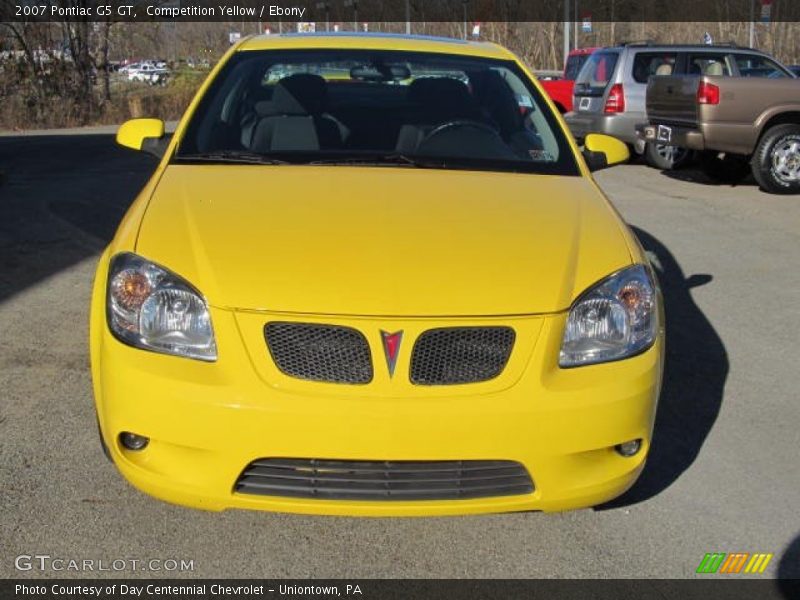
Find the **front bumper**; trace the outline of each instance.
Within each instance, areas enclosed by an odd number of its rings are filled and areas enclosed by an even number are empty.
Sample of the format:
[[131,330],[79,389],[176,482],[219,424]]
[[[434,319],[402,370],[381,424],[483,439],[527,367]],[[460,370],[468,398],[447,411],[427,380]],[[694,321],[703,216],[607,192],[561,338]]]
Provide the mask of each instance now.
[[[596,505],[616,497],[631,486],[643,468],[649,446],[662,373],[663,337],[647,352],[624,361],[572,369],[559,369],[556,361],[566,315],[481,319],[403,319],[312,317],[280,315],[280,319],[347,325],[360,329],[370,341],[375,369],[374,381],[366,385],[325,384],[289,378],[278,371],[270,359],[263,338],[263,327],[271,315],[211,309],[219,353],[218,362],[207,363],[147,352],[125,346],[112,337],[105,325],[101,297],[96,287],[92,319],[92,372],[101,433],[115,463],[125,478],[140,490],[169,502],[210,510],[233,508],[340,515],[438,515],[533,510],[555,511]],[[377,501],[325,500],[241,494],[234,491],[235,482],[249,462],[263,457],[356,460],[514,460],[525,466],[534,482],[534,492],[523,495],[455,500]],[[477,384],[429,387],[412,385],[408,379],[408,360],[415,337],[428,328],[463,324],[509,324],[517,330],[517,342],[504,372],[494,380]],[[389,377],[379,340],[379,330],[405,332],[394,377]],[[145,450],[134,452],[119,445],[119,434],[124,430],[148,436],[151,440]],[[643,439],[643,449],[633,458],[623,458],[614,451],[614,445],[633,439]]]

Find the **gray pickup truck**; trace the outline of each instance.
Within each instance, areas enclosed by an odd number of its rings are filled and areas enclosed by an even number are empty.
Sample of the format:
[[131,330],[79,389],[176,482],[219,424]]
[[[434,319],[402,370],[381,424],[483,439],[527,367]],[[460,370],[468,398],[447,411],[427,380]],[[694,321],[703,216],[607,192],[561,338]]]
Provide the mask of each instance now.
[[767,55],[739,54],[733,49],[716,57],[704,57],[696,66],[696,71],[683,75],[654,75],[648,83],[646,104],[648,123],[637,125],[637,133],[646,141],[689,148],[700,151],[702,167],[711,178],[731,182],[742,179],[751,171],[761,188],[771,193],[800,194],[800,81],[785,67]]

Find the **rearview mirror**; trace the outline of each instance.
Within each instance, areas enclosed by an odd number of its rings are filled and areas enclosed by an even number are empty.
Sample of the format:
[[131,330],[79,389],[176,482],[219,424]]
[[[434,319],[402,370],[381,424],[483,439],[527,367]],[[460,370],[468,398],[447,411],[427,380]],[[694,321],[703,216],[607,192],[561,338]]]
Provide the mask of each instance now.
[[116,138],[116,142],[122,146],[136,150],[147,152],[158,157],[163,156],[166,146],[166,140],[164,136],[165,130],[165,125],[162,120],[149,118],[140,118],[127,121],[121,125],[117,132]]
[[630,154],[626,144],[615,138],[607,135],[599,134],[588,134],[584,141],[584,146],[583,155],[590,170],[594,171],[629,161]]
[[409,68],[402,65],[359,65],[350,69],[350,78],[363,81],[396,81],[408,79],[411,75]]

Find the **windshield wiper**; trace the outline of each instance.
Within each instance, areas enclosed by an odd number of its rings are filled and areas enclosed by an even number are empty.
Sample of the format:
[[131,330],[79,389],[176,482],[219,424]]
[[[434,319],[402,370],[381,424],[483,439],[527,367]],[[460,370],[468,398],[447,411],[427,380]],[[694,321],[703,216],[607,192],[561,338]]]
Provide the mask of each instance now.
[[258,153],[246,151],[227,150],[214,152],[187,154],[179,155],[175,156],[175,160],[186,162],[232,163],[245,164],[284,165],[292,164],[287,161],[272,158]]
[[248,151],[229,150],[203,153],[181,154],[174,156],[175,161],[191,163],[197,162],[278,165],[308,165],[312,166],[329,165],[362,166],[383,166],[388,165],[427,168],[445,169],[452,165],[451,159],[413,157],[399,153],[383,154],[373,154],[332,156],[328,158],[316,158],[312,156],[292,156],[290,160],[284,160]]
[[315,160],[308,162],[309,165],[340,165],[363,166],[374,166],[391,165],[406,166],[424,168],[447,168],[447,164],[443,159],[411,157],[403,154],[394,153],[383,155],[378,154],[374,155],[352,156],[344,156],[336,158],[331,158]]

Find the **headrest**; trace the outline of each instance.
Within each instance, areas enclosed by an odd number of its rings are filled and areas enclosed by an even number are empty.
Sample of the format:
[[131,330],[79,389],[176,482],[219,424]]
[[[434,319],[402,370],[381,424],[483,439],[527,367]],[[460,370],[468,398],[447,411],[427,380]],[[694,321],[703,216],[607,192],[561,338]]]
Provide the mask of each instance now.
[[274,102],[270,100],[263,100],[255,103],[254,108],[256,113],[259,117],[274,116],[280,113],[276,110]]
[[496,123],[502,132],[506,133],[515,131],[521,128],[523,119],[517,99],[510,87],[499,73],[493,70],[488,70],[471,76],[471,80],[474,84],[474,94],[479,105],[487,108],[490,116]]
[[655,75],[664,76],[671,75],[673,71],[673,66],[667,63],[663,63],[655,70]]
[[408,89],[408,98],[410,102],[429,107],[445,106],[455,113],[465,109],[470,109],[474,107],[473,99],[466,85],[458,80],[446,77],[438,78],[424,78],[414,80]]
[[713,61],[707,65],[704,69],[704,75],[715,76],[719,76],[723,75],[723,67],[721,63],[716,61]]
[[276,114],[291,115],[314,115],[324,112],[327,101],[327,83],[321,76],[310,74],[295,74],[282,79],[276,84],[271,103],[271,108]]

